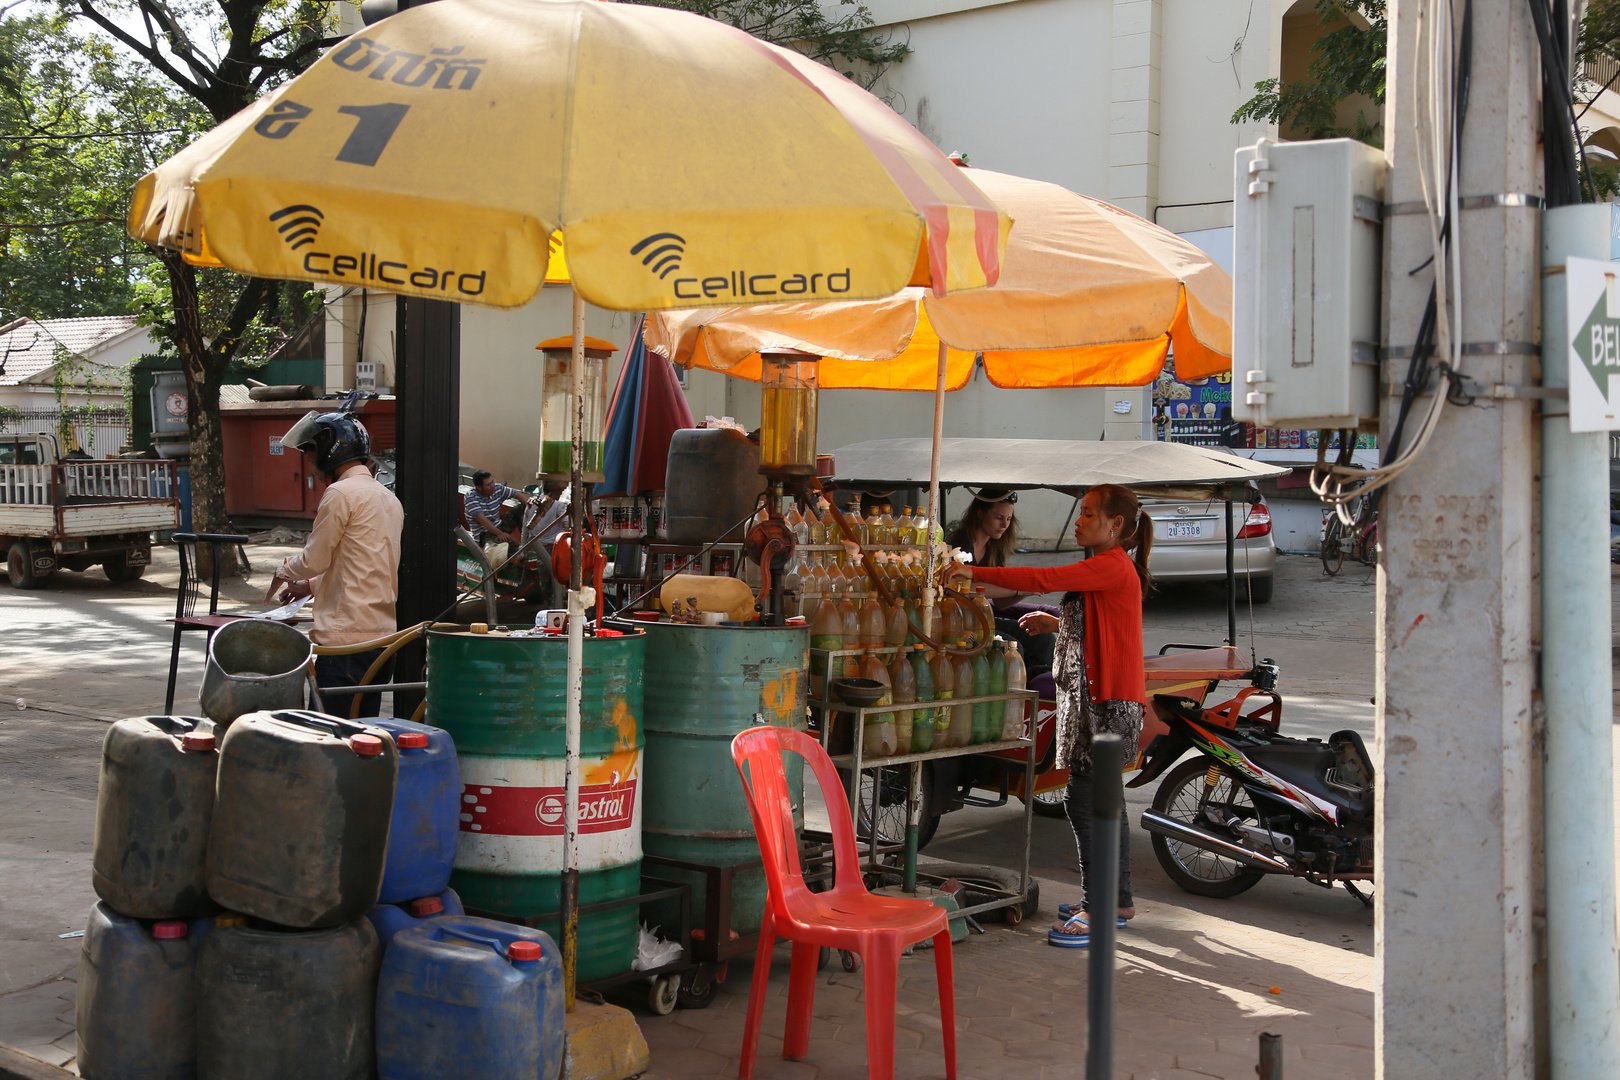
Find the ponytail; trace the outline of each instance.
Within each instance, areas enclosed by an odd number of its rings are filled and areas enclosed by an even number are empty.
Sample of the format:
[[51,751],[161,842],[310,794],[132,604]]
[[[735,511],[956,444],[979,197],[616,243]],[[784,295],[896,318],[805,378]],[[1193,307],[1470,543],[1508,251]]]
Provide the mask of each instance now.
[[1089,492],[1098,494],[1100,507],[1106,516],[1123,518],[1124,522],[1119,542],[1120,546],[1133,554],[1133,563],[1140,579],[1144,599],[1153,587],[1148,565],[1153,539],[1153,522],[1151,516],[1144,511],[1135,493],[1122,485],[1104,484],[1092,488]]

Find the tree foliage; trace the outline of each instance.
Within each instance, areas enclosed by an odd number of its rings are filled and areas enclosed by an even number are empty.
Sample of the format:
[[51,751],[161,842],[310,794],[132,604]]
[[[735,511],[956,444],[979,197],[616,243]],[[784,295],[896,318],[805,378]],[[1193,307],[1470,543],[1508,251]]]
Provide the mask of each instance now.
[[762,39],[791,48],[842,73],[869,90],[889,65],[902,61],[911,52],[910,43],[873,31],[874,21],[869,9],[857,0],[839,0],[838,10],[832,12],[816,0],[633,0],[639,3],[690,11],[731,25]]
[[[333,7],[317,0],[60,0],[59,17],[73,20],[89,40],[117,45],[146,79],[163,86],[167,95],[198,115],[205,127],[221,122],[308,67],[336,40]],[[191,404],[188,414],[192,451],[193,520],[198,530],[226,532],[222,435],[218,405],[219,388],[233,358],[268,338],[310,306],[310,288],[193,267],[171,250],[150,252],[162,270],[142,274],[133,287],[143,319],[178,351]],[[131,182],[115,190],[126,203]]]
[[1385,101],[1387,22],[1386,0],[1317,0],[1315,7],[1320,25],[1333,28],[1316,40],[1306,81],[1287,83],[1276,77],[1255,84],[1256,94],[1235,111],[1231,123],[1258,121],[1290,130],[1295,136],[1310,139],[1346,137],[1381,146],[1381,118],[1359,111],[1353,123],[1341,125],[1338,113],[1344,100],[1363,95],[1381,109]]
[[140,176],[209,125],[208,117],[102,39],[76,34],[62,14],[0,12],[0,325],[20,316],[43,318],[114,314],[129,311],[140,272],[153,261],[143,247],[130,239],[123,228],[129,190]]

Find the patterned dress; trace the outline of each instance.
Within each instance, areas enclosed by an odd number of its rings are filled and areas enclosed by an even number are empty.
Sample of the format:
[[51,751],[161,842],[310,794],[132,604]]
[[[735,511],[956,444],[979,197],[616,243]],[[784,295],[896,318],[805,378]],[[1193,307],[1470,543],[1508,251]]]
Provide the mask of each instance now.
[[1068,593],[1064,599],[1054,654],[1053,681],[1060,692],[1057,696],[1057,768],[1066,768],[1087,774],[1091,771],[1090,753],[1093,736],[1100,733],[1118,734],[1125,740],[1125,762],[1134,760],[1143,723],[1144,707],[1140,702],[1116,699],[1094,702],[1090,698],[1084,651],[1086,626],[1084,593]]

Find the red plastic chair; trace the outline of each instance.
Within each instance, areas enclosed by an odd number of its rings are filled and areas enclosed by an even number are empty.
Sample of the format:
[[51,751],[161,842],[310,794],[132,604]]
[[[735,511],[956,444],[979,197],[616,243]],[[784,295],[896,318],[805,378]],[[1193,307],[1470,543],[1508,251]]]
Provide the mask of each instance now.
[[[810,735],[782,727],[762,726],[740,732],[732,741],[732,756],[739,771],[760,844],[769,890],[752,981],[739,1074],[740,1080],[751,1080],[773,951],[778,936],[793,942],[783,1058],[801,1061],[807,1053],[817,963],[822,946],[856,953],[864,960],[868,1074],[870,1080],[892,1080],[898,964],[903,948],[929,937],[933,939],[942,1021],[947,1080],[956,1080],[956,1062],[952,954],[947,912],[928,901],[872,895],[864,886],[846,792],[828,755]],[[819,783],[829,815],[835,861],[835,884],[831,890],[812,894],[804,881],[782,753],[801,755]]]

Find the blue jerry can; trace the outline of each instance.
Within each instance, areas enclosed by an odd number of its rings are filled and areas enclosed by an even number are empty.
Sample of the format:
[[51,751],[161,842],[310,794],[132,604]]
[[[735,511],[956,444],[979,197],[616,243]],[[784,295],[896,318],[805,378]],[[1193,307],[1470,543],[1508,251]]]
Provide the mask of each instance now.
[[440,1080],[449,1076],[546,1080],[559,1076],[564,1048],[564,994],[559,950],[548,934],[519,926],[468,916],[443,915],[396,933],[385,956],[377,991],[376,1033],[378,1080]]
[[88,921],[81,953],[77,1000],[78,1067],[82,1076],[104,1080],[189,1080],[196,1074],[195,1002],[194,977],[198,948],[213,919],[143,921],[120,915],[103,901],[94,905]]
[[450,733],[438,728],[395,718],[369,718],[364,722],[391,732],[399,752],[399,776],[391,819],[385,869],[378,903],[393,904],[441,894],[448,886],[458,841],[461,786],[455,748]]
[[381,904],[371,910],[366,917],[372,924],[385,951],[393,936],[402,930],[419,925],[426,920],[443,915],[464,916],[464,909],[459,897],[454,890],[446,888],[439,896],[419,897],[404,903],[394,904]]

